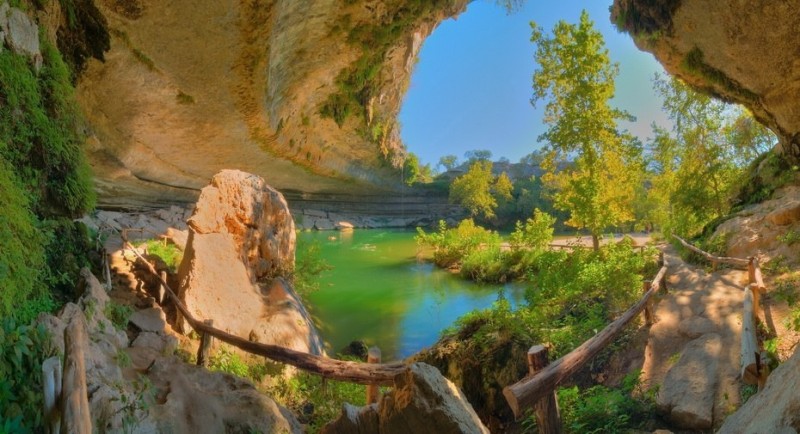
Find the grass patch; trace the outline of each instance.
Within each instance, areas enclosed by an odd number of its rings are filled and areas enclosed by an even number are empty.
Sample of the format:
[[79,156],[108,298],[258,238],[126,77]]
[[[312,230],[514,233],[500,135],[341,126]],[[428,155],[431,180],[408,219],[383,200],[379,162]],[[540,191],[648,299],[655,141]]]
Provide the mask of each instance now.
[[105,316],[107,317],[118,330],[126,330],[131,314],[134,312],[130,306],[111,301],[106,304],[104,311]]
[[156,256],[163,260],[170,270],[170,271],[175,272],[180,264],[184,253],[175,245],[170,243],[165,243],[163,240],[151,239],[141,243],[136,247],[145,247],[148,254]]

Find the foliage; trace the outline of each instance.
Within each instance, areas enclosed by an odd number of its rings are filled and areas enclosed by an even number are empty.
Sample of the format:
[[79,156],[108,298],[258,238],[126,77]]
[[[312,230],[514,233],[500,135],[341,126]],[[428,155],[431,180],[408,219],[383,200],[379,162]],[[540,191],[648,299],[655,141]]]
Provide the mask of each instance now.
[[432,170],[429,164],[420,165],[419,159],[417,155],[413,153],[408,153],[404,162],[404,180],[405,184],[410,186],[416,183],[430,183],[432,180]]
[[666,234],[676,233],[686,236],[696,235],[705,227],[719,220],[731,210],[737,191],[743,188],[749,191],[759,184],[748,180],[746,187],[741,183],[748,165],[765,157],[759,157],[771,148],[776,141],[775,136],[755,121],[750,113],[698,93],[676,78],[666,79],[656,75],[653,86],[663,99],[663,108],[675,125],[671,132],[654,126],[655,137],[648,174],[652,187],[649,194],[653,201],[647,212],[649,220]]
[[553,239],[553,229],[556,219],[537,208],[533,213],[533,217],[527,219],[524,224],[518,221],[516,224],[515,231],[509,236],[509,242],[512,249],[520,249],[543,250],[547,248]]
[[452,170],[457,166],[458,162],[458,157],[454,155],[445,155],[440,158],[438,165],[442,166],[446,170]]
[[489,150],[472,150],[465,152],[464,156],[467,160],[467,163],[471,165],[477,161],[490,161],[493,153]]
[[499,234],[476,225],[472,219],[465,219],[455,228],[448,228],[444,221],[439,221],[438,232],[427,233],[421,228],[417,228],[418,233],[415,239],[418,245],[427,245],[434,248],[433,259],[436,264],[444,269],[459,265],[462,260],[470,254],[482,248],[491,248],[495,246],[499,248],[500,240]]
[[129,320],[129,319],[133,312],[132,308],[129,305],[121,304],[111,301],[106,304],[104,311],[105,316],[107,317],[118,330],[126,330]]
[[778,240],[790,246],[800,241],[800,230],[790,230],[783,234],[777,237]]
[[558,400],[561,411],[562,422],[566,432],[573,433],[616,433],[645,428],[644,423],[652,419],[655,415],[655,390],[644,390],[640,381],[641,370],[637,370],[629,374],[624,378],[620,388],[609,388],[601,385],[597,385],[581,391],[576,385],[570,388],[562,388],[558,390]]
[[153,255],[159,257],[169,268],[172,272],[176,271],[183,257],[183,252],[174,244],[168,243],[163,240],[151,239],[143,242],[136,247],[144,247],[149,255]]
[[26,321],[36,316],[39,310],[48,311],[54,307],[53,295],[47,289],[67,292],[76,280],[78,269],[86,264],[86,232],[67,220],[59,221],[58,215],[76,216],[91,208],[94,200],[88,168],[81,147],[82,139],[76,131],[78,118],[68,71],[56,50],[44,40],[41,47],[44,63],[37,76],[26,58],[6,50],[0,53],[0,162],[0,197],[5,207],[0,219],[0,249],[3,253],[0,263],[0,317],[10,314],[13,310],[18,320]]
[[481,217],[485,219],[491,219],[495,217],[495,210],[500,202],[509,202],[512,198],[513,185],[505,172],[496,177],[492,174],[492,162],[487,160],[476,160],[465,174],[456,178],[450,186],[449,201],[460,205],[467,209],[472,217]]
[[292,277],[292,282],[297,292],[304,298],[309,294],[319,289],[319,276],[326,271],[331,270],[333,267],[322,258],[320,249],[321,249],[319,242],[313,241],[306,245],[302,238],[298,237],[296,248],[297,255],[295,268]]
[[115,387],[119,393],[119,398],[112,398],[113,401],[120,401],[122,407],[117,411],[122,413],[122,427],[124,433],[131,433],[135,432],[135,428],[144,420],[155,400],[156,391],[149,379],[143,375],[139,375],[132,383],[134,387],[132,393],[128,393],[121,384],[116,384]]
[[306,423],[306,427],[309,433],[317,433],[327,423],[335,419],[340,415],[343,403],[347,402],[353,405],[360,406],[365,405],[365,397],[364,386],[352,383],[325,380],[317,375],[301,372],[288,379],[280,377],[275,385],[268,389],[268,393],[277,401],[299,415],[301,422]]
[[[561,21],[556,24],[551,37],[545,36],[542,29],[533,24],[531,41],[536,44],[535,57],[539,65],[533,76],[533,102],[546,99],[544,121],[548,128],[538,139],[546,142],[547,153],[544,165],[548,171],[544,180],[556,190],[554,197],[557,208],[570,211],[569,226],[589,229],[598,248],[598,238],[604,229],[633,219],[632,203],[635,195],[634,188],[639,182],[641,145],[628,134],[622,134],[617,131],[617,121],[633,119],[629,114],[611,107],[609,103],[614,94],[614,80],[618,73],[618,65],[611,62],[601,34],[596,30],[586,11],[582,12],[579,24],[574,25]],[[558,163],[574,156],[574,163],[560,171],[556,170]]]
[[9,316],[0,321],[0,432],[39,432],[43,423],[41,411],[43,405],[41,364],[51,354],[47,333],[42,325],[33,326],[21,325]]

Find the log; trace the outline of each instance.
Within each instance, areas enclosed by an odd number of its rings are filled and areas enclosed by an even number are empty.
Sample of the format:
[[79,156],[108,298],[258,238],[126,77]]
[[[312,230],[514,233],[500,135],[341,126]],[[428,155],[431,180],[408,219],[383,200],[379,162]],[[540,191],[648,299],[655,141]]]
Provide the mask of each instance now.
[[[534,405],[534,410],[537,422],[537,426],[540,433],[545,434],[560,434],[563,430],[555,390],[542,398]],[[529,374],[533,375],[547,367],[549,363],[548,356],[548,351],[546,347],[542,345],[535,345],[530,348],[527,355]]]
[[[200,344],[198,349],[197,358],[197,366],[207,367],[210,357],[210,350],[213,343],[213,336],[207,332],[203,332],[201,335]],[[213,327],[213,320],[208,319],[204,321],[205,325],[209,327]]]
[[639,301],[592,338],[583,343],[577,348],[532,376],[527,377],[514,384],[504,388],[503,393],[516,418],[521,416],[525,408],[531,407],[548,393],[553,391],[562,381],[575,373],[586,363],[610,343],[619,332],[634,318],[642,311],[654,293],[659,290],[660,283],[668,268],[664,266],[659,271],[652,281],[650,288]]
[[[370,384],[385,385],[393,385],[393,378],[398,374],[405,371],[406,367],[405,363],[369,364],[338,360],[297,351],[279,346],[253,342],[207,325],[197,319],[192,315],[170,287],[167,282],[161,279],[152,264],[145,260],[144,265],[150,273],[158,278],[165,289],[167,296],[174,302],[178,312],[193,329],[199,333],[206,333],[222,341],[249,353],[265,357],[277,362],[284,363],[305,371],[319,375],[326,378],[366,385]],[[135,249],[133,251],[139,258],[144,259]]]
[[729,257],[720,257],[712,255],[690,244],[678,236],[673,234],[673,237],[679,241],[684,247],[702,256],[712,264],[715,270],[718,263],[722,263],[740,267],[744,267],[748,265],[749,261],[748,259]]
[[60,434],[61,419],[57,404],[61,394],[62,382],[62,367],[60,358],[56,355],[45,360],[42,365],[43,381],[44,410],[43,415],[45,432],[49,434]]
[[759,352],[756,335],[754,311],[753,308],[753,292],[752,288],[756,285],[749,285],[745,288],[743,306],[741,342],[741,376],[743,383],[756,386],[759,382],[759,364],[757,359],[759,358]]
[[[374,384],[366,385],[366,404],[369,405],[378,402],[379,394],[379,386]],[[381,362],[381,350],[376,346],[372,346],[368,351],[367,363],[373,364],[377,364]]]
[[85,321],[82,314],[77,314],[72,317],[65,330],[65,360],[62,389],[62,423],[63,431],[67,433],[92,434],[92,425],[88,400],[87,387],[85,375],[85,358],[84,349],[88,347],[88,341]]

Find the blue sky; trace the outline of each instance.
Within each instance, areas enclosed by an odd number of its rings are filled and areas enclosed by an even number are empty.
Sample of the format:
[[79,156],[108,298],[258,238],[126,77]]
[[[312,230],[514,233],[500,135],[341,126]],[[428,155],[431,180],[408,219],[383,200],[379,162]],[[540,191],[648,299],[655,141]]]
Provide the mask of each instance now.
[[660,109],[661,101],[652,91],[651,80],[656,72],[663,73],[663,69],[650,54],[637,50],[629,35],[618,33],[610,22],[608,9],[612,0],[570,0],[548,1],[528,0],[521,10],[509,15],[490,0],[478,0],[471,3],[466,12],[441,24],[425,42],[399,117],[402,128],[401,135],[409,150],[417,154],[424,163],[436,164],[442,155],[453,154],[463,161],[466,150],[487,149],[493,151],[493,158],[506,157],[515,162],[521,157],[542,146],[536,139],[546,128],[541,122],[544,101],[539,102],[536,109],[530,104],[532,75],[536,66],[533,59],[534,47],[530,40],[530,22],[534,21],[549,34],[556,21],[563,19],[572,23],[577,22],[582,10],[586,9],[604,37],[612,60],[620,64],[620,74],[617,78],[616,96],[612,103],[638,117],[635,123],[621,125],[645,140],[650,134],[650,124],[654,121],[665,126],[670,125]]

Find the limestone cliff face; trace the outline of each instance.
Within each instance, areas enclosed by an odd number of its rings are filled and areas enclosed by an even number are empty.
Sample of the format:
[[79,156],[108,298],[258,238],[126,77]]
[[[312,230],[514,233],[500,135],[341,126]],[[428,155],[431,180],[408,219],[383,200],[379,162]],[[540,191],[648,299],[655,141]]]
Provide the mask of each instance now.
[[78,82],[78,98],[89,122],[89,154],[96,175],[101,205],[134,206],[195,199],[200,188],[220,169],[231,168],[256,173],[278,189],[318,193],[363,193],[398,189],[401,177],[393,167],[403,156],[395,120],[421,43],[441,21],[462,11],[467,0],[408,1],[274,0],[94,0],[108,24],[111,43],[104,62],[90,60]]
[[770,127],[780,138],[782,151],[797,161],[800,156],[800,46],[797,39],[797,30],[800,26],[800,9],[794,1],[755,0],[745,2],[738,0],[660,0],[615,0],[612,10],[612,21],[632,35],[638,47],[655,55],[669,73],[677,76],[696,88],[724,99],[746,105],[761,122]]

